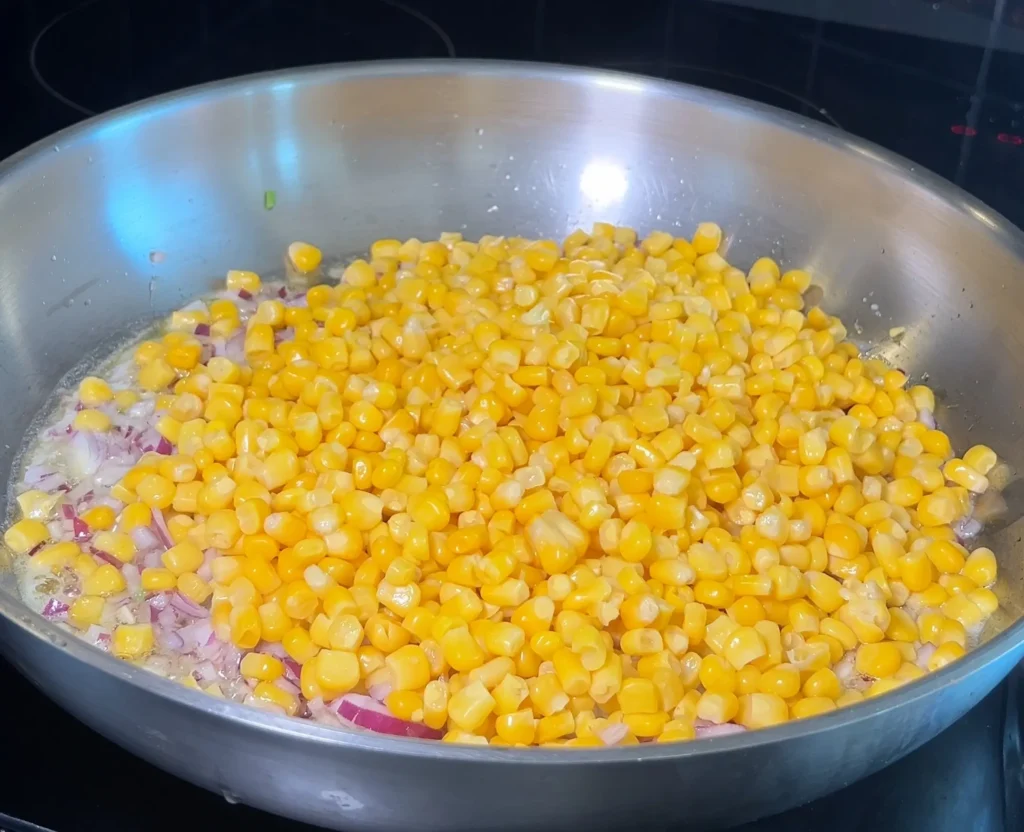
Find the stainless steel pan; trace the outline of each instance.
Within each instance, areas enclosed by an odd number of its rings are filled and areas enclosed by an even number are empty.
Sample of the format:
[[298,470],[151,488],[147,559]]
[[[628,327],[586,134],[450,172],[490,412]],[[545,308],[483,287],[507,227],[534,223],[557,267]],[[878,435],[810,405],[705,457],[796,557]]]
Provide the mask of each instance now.
[[[228,81],[156,99],[83,123],[27,149],[0,166],[0,473],[5,480],[27,425],[63,374],[113,331],[159,313],[212,286],[230,268],[274,269],[289,241],[305,238],[338,255],[357,252],[378,236],[432,236],[443,230],[560,235],[598,219],[689,233],[698,220],[713,219],[731,232],[730,259],[743,265],[764,252],[813,270],[830,306],[899,365],[947,392],[940,419],[960,446],[984,440],[1018,468],[1024,460],[1024,423],[1019,404],[1024,386],[1024,235],[995,213],[949,184],[872,145],[786,113],[704,90],[640,77],[535,65],[439,62],[330,67]],[[14,595],[9,575],[0,594],[0,647],[45,693],[88,724],[146,760],[227,797],[307,821],[349,830],[597,827],[672,823],[698,828],[734,823],[786,809],[852,782],[907,753],[956,719],[999,682],[1024,652],[1023,604],[1020,525],[1005,521],[988,541],[1001,557],[1004,630],[955,665],[879,699],[826,716],[744,736],[593,752],[483,750],[335,731],[250,710],[193,692],[110,658],[30,614]],[[907,327],[900,343],[887,342],[891,327]],[[264,210],[266,190],[276,191],[276,208]]]

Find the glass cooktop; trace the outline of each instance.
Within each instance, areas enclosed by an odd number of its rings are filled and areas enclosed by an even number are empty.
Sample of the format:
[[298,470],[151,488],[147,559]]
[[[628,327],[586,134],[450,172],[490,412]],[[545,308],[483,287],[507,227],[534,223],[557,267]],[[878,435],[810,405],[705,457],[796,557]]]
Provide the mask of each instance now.
[[[0,100],[5,102],[0,158],[84,117],[170,89],[257,71],[320,63],[388,58],[465,57],[547,61],[626,70],[714,88],[801,113],[884,145],[966,188],[1019,225],[1024,226],[1024,0],[857,0],[734,0],[633,0],[627,5],[599,0],[490,0],[485,6],[465,0],[148,0],[8,0],[0,32]],[[6,715],[1,751],[11,763],[0,788],[0,832],[142,830],[160,822],[154,814],[172,806],[175,817],[202,829],[244,828],[252,832],[313,829],[237,805],[174,778],[129,755],[64,714],[0,660],[0,712]],[[866,780],[802,808],[742,827],[745,832],[794,829],[1013,832],[1024,829],[1024,766],[1019,718],[1024,711],[1024,671],[1019,670],[954,726],[922,748]]]

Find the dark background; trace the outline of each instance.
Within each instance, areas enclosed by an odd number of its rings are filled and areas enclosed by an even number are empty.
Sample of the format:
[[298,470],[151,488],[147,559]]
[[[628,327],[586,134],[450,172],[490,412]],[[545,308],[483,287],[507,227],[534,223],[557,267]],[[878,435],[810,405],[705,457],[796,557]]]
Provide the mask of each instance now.
[[[799,112],[879,143],[949,178],[1024,227],[1024,0],[722,0],[475,0],[85,0],[0,0],[0,158],[87,116],[168,90],[246,73],[319,63],[387,58],[468,57],[557,62],[626,70],[711,87]],[[175,823],[194,830],[245,828],[250,832],[310,829],[242,807],[176,780],[131,757],[59,711],[0,660],[0,713],[5,714],[0,751],[9,763],[0,784],[0,832],[20,832],[35,823],[58,832],[144,830]],[[924,748],[860,784],[802,809],[745,827],[746,832],[793,829],[1018,832],[1024,828],[1024,779],[1019,722],[1024,703],[1019,671],[956,725]]]

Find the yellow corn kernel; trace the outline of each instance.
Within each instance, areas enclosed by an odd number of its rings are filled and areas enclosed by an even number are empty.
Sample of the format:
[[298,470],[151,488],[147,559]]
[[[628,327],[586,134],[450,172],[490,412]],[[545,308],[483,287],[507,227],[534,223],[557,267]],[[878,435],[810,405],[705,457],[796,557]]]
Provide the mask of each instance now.
[[970,579],[979,586],[988,586],[995,582],[998,571],[997,561],[995,555],[989,548],[979,547],[968,555],[961,570],[961,574]]
[[173,546],[161,555],[161,560],[166,568],[177,577],[187,573],[197,571],[204,561],[203,552],[194,544],[186,541]]
[[962,657],[966,654],[964,647],[954,642],[947,642],[937,647],[928,660],[928,670],[933,672]]
[[81,595],[72,601],[67,612],[67,621],[79,630],[86,630],[91,626],[100,624],[106,604],[104,597],[88,595]]
[[385,662],[391,672],[393,685],[396,690],[417,690],[423,688],[430,680],[430,663],[422,647],[409,644],[400,648],[390,655],[386,657]]
[[322,252],[311,244],[303,242],[294,242],[288,246],[288,259],[298,272],[307,274],[317,269],[322,259]]
[[776,694],[759,692],[738,696],[738,710],[736,718],[737,723],[751,729],[768,727],[788,721],[789,717],[789,708],[784,699]]
[[41,544],[49,540],[49,532],[46,525],[42,521],[31,519],[23,519],[13,524],[4,534],[4,541],[8,548],[18,554],[25,554],[31,551]]
[[321,688],[333,694],[340,694],[352,690],[359,683],[361,676],[360,666],[358,657],[354,652],[329,649],[323,649],[316,655],[316,681]]
[[502,713],[495,721],[495,732],[502,739],[511,744],[530,745],[534,742],[538,725],[538,721],[535,717],[532,710],[528,708],[511,712]]
[[881,678],[891,677],[897,672],[902,662],[902,656],[895,642],[881,642],[879,643],[862,644],[857,651],[855,666],[857,671],[865,675]]
[[479,728],[493,711],[496,703],[494,698],[481,681],[477,680],[470,682],[451,696],[448,705],[448,715],[451,721],[465,731],[473,731]]
[[272,682],[284,674],[284,666],[280,659],[268,654],[255,652],[251,652],[243,656],[240,665],[240,673],[247,678],[261,681]]
[[127,585],[120,571],[111,564],[103,564],[85,578],[82,583],[82,591],[86,594],[106,597],[123,591]]
[[740,707],[738,697],[734,693],[706,692],[700,697],[696,707],[696,717],[719,724],[731,721],[738,715]]
[[111,652],[119,658],[130,660],[143,658],[153,650],[155,641],[153,629],[151,624],[122,624],[116,627],[112,635],[111,644]]
[[831,698],[825,697],[807,697],[794,702],[790,706],[790,717],[793,719],[801,719],[808,718],[832,711],[837,709],[837,702]]

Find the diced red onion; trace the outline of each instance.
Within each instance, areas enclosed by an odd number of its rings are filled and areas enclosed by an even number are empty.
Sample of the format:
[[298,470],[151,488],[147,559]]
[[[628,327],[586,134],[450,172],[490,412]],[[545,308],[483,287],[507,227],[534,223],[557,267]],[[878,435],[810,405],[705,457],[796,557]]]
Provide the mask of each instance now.
[[159,568],[163,566],[161,557],[165,547],[159,543],[156,547],[142,553],[140,559],[140,565],[144,568]]
[[285,677],[292,681],[296,681],[300,680],[301,674],[301,665],[291,657],[281,659],[285,669]]
[[238,291],[238,297],[244,300],[251,300],[253,296],[248,290],[242,289]]
[[209,336],[211,331],[209,324],[201,323],[196,325],[194,331],[194,335],[203,337],[205,336]]
[[146,551],[160,546],[160,541],[156,534],[151,528],[142,526],[136,526],[131,530],[130,535],[138,551]]
[[126,563],[121,566],[121,571],[125,580],[127,591],[133,594],[141,588],[140,572],[137,566],[132,563]]
[[300,686],[284,677],[280,677],[273,682],[280,689],[297,696],[302,694]]
[[156,451],[162,442],[166,441],[164,437],[154,428],[149,428],[142,433],[136,438],[135,443],[143,452],[152,452]]
[[109,487],[117,483],[131,470],[134,465],[134,461],[130,462],[123,461],[121,457],[106,460],[97,471],[94,477],[96,482],[101,485]]
[[953,527],[958,538],[962,541],[972,538],[979,534],[982,530],[982,523],[974,517],[970,516],[959,520]]
[[130,407],[126,415],[133,420],[132,428],[135,427],[135,433],[139,433],[149,426],[149,420],[155,411],[156,399],[148,398],[143,398]]
[[90,478],[96,473],[105,458],[105,451],[95,433],[80,431],[73,436],[69,443],[70,449],[73,455],[76,467],[83,477]]
[[161,592],[148,596],[147,601],[150,606],[158,611],[166,608],[169,602],[168,594]]
[[442,732],[422,724],[404,721],[392,715],[385,706],[368,696],[357,694],[346,694],[331,702],[330,707],[334,709],[341,719],[350,724],[372,732],[397,736],[431,739],[441,739]]
[[216,642],[212,627],[208,619],[201,619],[186,625],[179,628],[178,632],[184,641],[188,650],[193,650],[197,648],[205,648]]
[[163,628],[155,628],[154,636],[159,645],[162,649],[181,653],[184,649],[184,642],[179,633]]
[[277,294],[279,298],[283,299],[287,297],[287,291],[286,287],[282,286],[278,290]]
[[340,724],[337,713],[330,708],[321,698],[317,697],[308,701],[307,705],[312,718],[317,721],[336,726]]
[[66,502],[75,507],[76,513],[80,513],[86,504],[90,502],[95,496],[91,486],[92,479],[84,479],[69,490],[66,495]]
[[65,620],[69,607],[67,603],[51,597],[47,601],[41,613],[43,617],[52,620],[58,619]]
[[86,631],[83,636],[84,640],[105,651],[109,649],[111,634],[109,629],[101,627],[97,625],[92,625]]
[[204,551],[204,562],[197,570],[196,574],[201,578],[206,581],[212,580],[212,570],[211,566],[212,560],[219,556],[218,549],[210,548]]
[[157,621],[161,627],[174,630],[178,629],[178,624],[177,617],[174,610],[169,606],[158,612]]
[[596,732],[598,737],[605,745],[611,746],[619,744],[628,734],[628,726],[624,723],[613,723]]
[[123,563],[117,558],[111,554],[91,546],[91,551],[94,556],[105,563],[109,564],[119,569],[122,567]]
[[256,648],[257,652],[273,656],[282,660],[290,660],[290,658],[280,642],[272,642],[262,641]]
[[173,444],[165,437],[161,436],[155,450],[158,454],[165,455],[170,455],[173,450]]
[[187,615],[197,618],[207,618],[210,614],[209,610],[197,604],[179,593],[174,593],[170,599],[170,605],[177,610]]
[[33,465],[26,468],[23,478],[23,483],[30,488],[46,491],[50,491],[54,490],[65,481],[64,476],[45,465]]
[[209,661],[204,661],[195,665],[193,669],[193,675],[197,677],[198,681],[208,682],[206,683],[214,682],[220,679],[221,677],[213,663]]
[[74,537],[77,542],[91,538],[91,531],[87,523],[76,516],[72,516],[72,521]]
[[711,723],[699,724],[705,721],[696,719],[694,723],[696,738],[709,738],[744,733],[747,729],[743,726],[732,723],[727,723],[717,724]]
[[76,516],[76,511],[75,513],[74,507],[64,502],[61,507],[62,514],[65,519],[73,520]]
[[171,548],[173,545],[173,541],[162,512],[159,508],[152,508],[152,522],[151,526],[165,548]]
[[393,690],[393,685],[389,682],[369,686],[367,690],[370,697],[379,702],[383,702]]
[[929,643],[924,643],[917,651],[915,660],[915,664],[923,670],[928,671],[928,663],[936,649],[936,645]]

